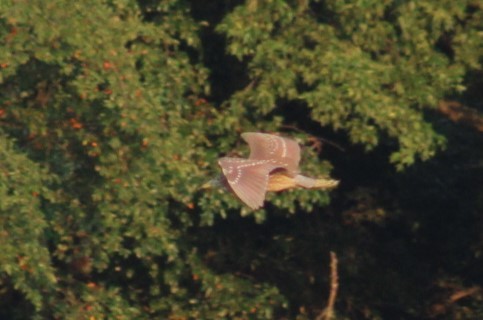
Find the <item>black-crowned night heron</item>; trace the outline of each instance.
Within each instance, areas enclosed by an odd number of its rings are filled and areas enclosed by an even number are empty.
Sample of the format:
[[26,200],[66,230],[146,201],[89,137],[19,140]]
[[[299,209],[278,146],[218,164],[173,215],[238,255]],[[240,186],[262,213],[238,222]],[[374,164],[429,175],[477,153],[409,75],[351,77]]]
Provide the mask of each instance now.
[[240,135],[249,144],[250,154],[248,159],[221,157],[218,162],[223,172],[221,176],[209,182],[204,186],[221,186],[231,191],[244,203],[252,209],[257,209],[263,206],[264,199],[267,191],[279,191],[291,188],[322,189],[330,189],[335,187],[340,183],[336,180],[322,178],[316,179],[299,174],[300,146],[296,141],[275,135],[251,132]]

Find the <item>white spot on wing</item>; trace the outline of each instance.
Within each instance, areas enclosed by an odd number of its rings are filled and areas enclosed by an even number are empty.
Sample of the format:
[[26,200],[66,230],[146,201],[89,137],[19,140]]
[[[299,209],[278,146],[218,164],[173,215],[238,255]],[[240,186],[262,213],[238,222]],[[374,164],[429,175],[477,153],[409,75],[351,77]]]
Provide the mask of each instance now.
[[279,137],[279,141],[281,141],[282,147],[282,158],[286,158],[287,156],[287,148],[286,143],[284,139],[280,139]]

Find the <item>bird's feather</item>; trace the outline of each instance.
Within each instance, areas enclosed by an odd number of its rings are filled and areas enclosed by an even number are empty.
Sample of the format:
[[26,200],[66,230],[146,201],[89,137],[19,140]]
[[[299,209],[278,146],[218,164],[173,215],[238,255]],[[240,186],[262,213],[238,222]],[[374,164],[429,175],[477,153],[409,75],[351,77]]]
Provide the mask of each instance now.
[[267,189],[268,177],[271,171],[282,166],[271,160],[258,160],[234,158],[221,158],[218,162],[228,183],[228,185],[238,197],[243,202],[252,209],[257,209],[264,205],[263,203]]
[[242,134],[242,138],[249,144],[250,150],[250,154],[249,159],[254,160],[267,160],[265,159],[273,160],[283,165],[290,175],[297,173],[300,160],[300,146],[296,141],[274,135],[254,132],[247,132]]

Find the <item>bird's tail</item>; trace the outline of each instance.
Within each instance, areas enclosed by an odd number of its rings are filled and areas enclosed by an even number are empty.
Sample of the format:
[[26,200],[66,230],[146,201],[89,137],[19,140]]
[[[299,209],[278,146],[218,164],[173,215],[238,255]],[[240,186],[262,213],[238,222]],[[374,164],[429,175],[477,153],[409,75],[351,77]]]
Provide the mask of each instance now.
[[339,182],[338,180],[322,178],[316,178],[318,179],[311,178],[301,175],[297,175],[294,179],[297,185],[304,188],[309,189],[323,189],[325,190],[334,188],[338,186]]

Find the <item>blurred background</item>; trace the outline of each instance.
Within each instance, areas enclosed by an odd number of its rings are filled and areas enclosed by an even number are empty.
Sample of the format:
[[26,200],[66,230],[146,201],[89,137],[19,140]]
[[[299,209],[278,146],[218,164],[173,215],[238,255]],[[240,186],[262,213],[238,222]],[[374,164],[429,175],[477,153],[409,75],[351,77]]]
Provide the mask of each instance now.
[[[414,1],[376,0],[250,0],[244,1],[148,0],[70,1],[64,0],[0,1],[0,318],[7,319],[479,319],[483,318],[483,4],[477,0],[428,0]],[[221,190],[205,191],[199,187],[219,173],[217,158],[224,156],[246,157],[248,149],[239,134],[248,131],[277,133],[296,139],[303,147],[302,171],[312,177],[329,176],[342,182],[331,192],[299,190],[270,194],[263,210],[251,211],[230,194]]]

